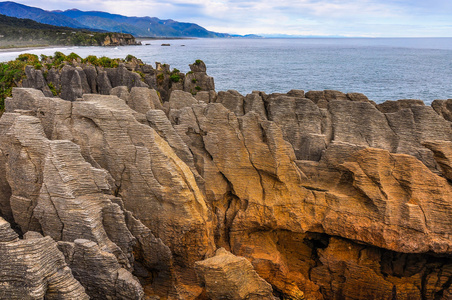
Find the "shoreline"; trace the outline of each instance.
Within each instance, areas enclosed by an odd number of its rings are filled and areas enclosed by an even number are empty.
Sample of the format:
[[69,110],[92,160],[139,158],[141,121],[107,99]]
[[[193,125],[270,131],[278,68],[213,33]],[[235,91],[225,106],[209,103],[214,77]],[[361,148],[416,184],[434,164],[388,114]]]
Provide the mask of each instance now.
[[42,45],[38,45],[34,46],[35,45],[31,45],[29,46],[22,46],[6,48],[0,48],[0,53],[17,52],[28,50],[32,50],[45,49],[60,48],[65,46],[60,46],[50,45],[46,46]]

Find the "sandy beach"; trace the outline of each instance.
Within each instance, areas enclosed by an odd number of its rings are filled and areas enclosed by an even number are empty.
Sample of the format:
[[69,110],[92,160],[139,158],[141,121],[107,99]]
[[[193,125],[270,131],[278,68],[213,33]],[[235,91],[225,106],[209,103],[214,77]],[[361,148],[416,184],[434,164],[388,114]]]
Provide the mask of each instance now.
[[61,46],[53,46],[55,45],[49,46],[41,46],[37,45],[39,46],[26,46],[18,47],[4,48],[0,48],[0,52],[17,52],[29,50],[45,49],[49,49],[63,47]]

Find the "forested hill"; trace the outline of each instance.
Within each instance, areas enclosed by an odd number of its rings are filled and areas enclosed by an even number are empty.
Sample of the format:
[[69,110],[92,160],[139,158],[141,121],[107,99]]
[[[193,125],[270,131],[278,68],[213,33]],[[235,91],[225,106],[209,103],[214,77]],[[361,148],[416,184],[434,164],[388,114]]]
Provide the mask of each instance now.
[[62,27],[39,23],[29,19],[22,19],[0,15],[0,47],[14,47],[44,45],[104,45],[137,44],[132,35],[115,33],[93,31],[85,29],[77,29],[66,27]]

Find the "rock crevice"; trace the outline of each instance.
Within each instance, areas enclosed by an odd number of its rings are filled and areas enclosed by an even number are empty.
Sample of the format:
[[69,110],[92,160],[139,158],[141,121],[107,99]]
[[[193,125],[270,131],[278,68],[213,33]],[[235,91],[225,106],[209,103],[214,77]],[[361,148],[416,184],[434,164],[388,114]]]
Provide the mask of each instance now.
[[[432,108],[412,99],[376,104],[360,93],[293,90],[285,94],[267,94],[257,91],[243,97],[237,91],[215,92],[212,78],[207,76],[204,62],[196,62],[189,73],[170,72],[169,66],[158,64],[155,70],[133,60],[115,69],[97,68],[88,65],[66,66],[59,72],[49,72],[47,79],[64,85],[63,99],[51,96],[43,89],[40,74],[28,68],[26,85],[42,89],[17,88],[6,102],[6,110],[0,120],[0,255],[4,263],[0,271],[0,299],[148,299],[292,299],[450,299],[452,292],[452,131],[448,100],[434,102]],[[135,72],[147,67],[144,77]]]

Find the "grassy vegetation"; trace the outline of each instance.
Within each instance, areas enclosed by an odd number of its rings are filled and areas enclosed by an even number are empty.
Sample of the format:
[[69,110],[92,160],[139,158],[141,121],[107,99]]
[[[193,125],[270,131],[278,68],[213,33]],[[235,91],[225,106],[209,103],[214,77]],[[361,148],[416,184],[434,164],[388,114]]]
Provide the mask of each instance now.
[[159,74],[156,76],[157,82],[159,85],[163,84],[164,80],[164,74],[162,73],[160,74]]
[[180,81],[181,77],[180,75],[180,71],[179,70],[175,68],[171,73],[170,78],[171,81],[176,83]]
[[35,66],[39,64],[42,66],[39,61],[38,56],[31,54],[21,54],[16,60],[5,63],[0,63],[0,114],[4,109],[4,100],[12,95],[12,88],[18,85],[22,80],[25,76],[25,65],[31,65]]

